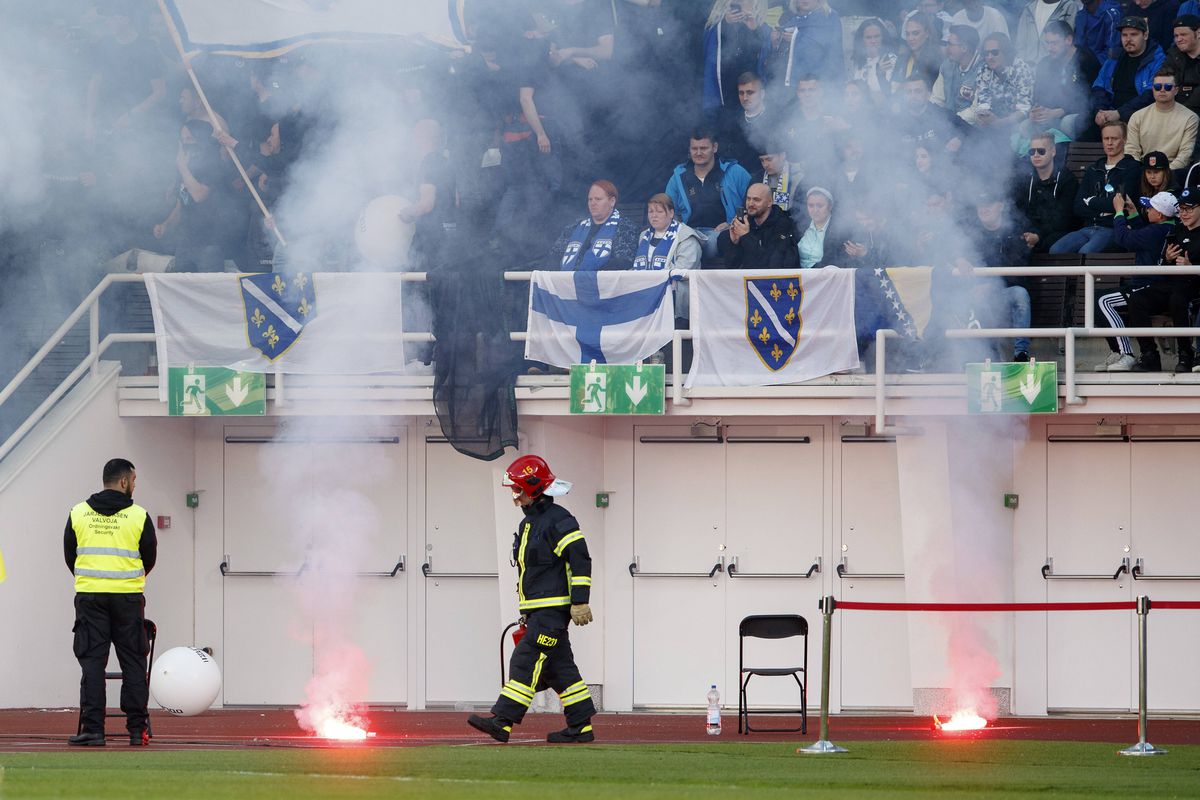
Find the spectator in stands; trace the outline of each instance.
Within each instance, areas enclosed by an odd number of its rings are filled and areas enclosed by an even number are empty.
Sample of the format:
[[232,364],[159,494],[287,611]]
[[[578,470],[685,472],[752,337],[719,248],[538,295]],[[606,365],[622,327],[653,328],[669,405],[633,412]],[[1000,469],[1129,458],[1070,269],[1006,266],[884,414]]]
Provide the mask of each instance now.
[[1080,7],[1079,0],[1030,0],[1021,10],[1014,39],[1017,57],[1032,65],[1048,52],[1041,37],[1050,23],[1060,22],[1067,24],[1073,22]]
[[[1164,153],[1156,151],[1147,154],[1142,158],[1140,169],[1131,176],[1124,190],[1128,198],[1149,197],[1161,192],[1175,192],[1174,175],[1169,167],[1169,160]],[[1126,202],[1126,217],[1131,220],[1138,216],[1137,207]]]
[[415,153],[419,158],[416,202],[401,211],[399,215],[402,221],[416,224],[411,246],[409,267],[417,271],[427,271],[441,265],[449,236],[456,228],[456,194],[454,173],[449,159],[446,154],[441,126],[435,119],[423,119],[415,123],[412,136]]
[[675,207],[669,196],[664,193],[657,193],[650,198],[647,205],[647,215],[650,226],[640,234],[632,268],[636,270],[690,269],[699,267],[702,253],[701,237],[696,231],[675,218]]
[[940,41],[932,18],[924,13],[917,12],[908,16],[904,21],[902,30],[905,46],[900,56],[895,78],[902,81],[914,77],[924,77],[930,86],[936,80],[942,60]]
[[1073,206],[1079,183],[1070,170],[1055,168],[1056,149],[1054,135],[1048,132],[1035,134],[1031,139],[1028,155],[1032,171],[1027,184],[1018,187],[1015,193],[1015,206],[1024,218],[1024,225],[1021,229],[1024,240],[1031,252],[1044,253],[1073,228],[1074,216]]
[[703,108],[708,115],[714,115],[720,108],[736,108],[737,78],[744,73],[765,74],[766,60],[771,48],[771,30],[765,23],[767,0],[715,0],[707,22],[704,34],[704,61]]
[[798,160],[802,158],[806,174],[812,175],[823,164],[828,163],[832,155],[831,138],[834,134],[848,129],[849,125],[843,120],[831,114],[826,103],[824,86],[813,76],[807,75],[796,78],[796,100],[790,117],[780,126],[790,154]]
[[754,73],[746,72],[737,79],[739,106],[735,109],[727,109],[723,115],[723,123],[719,137],[724,156],[737,162],[749,173],[755,172],[759,165],[759,152],[765,139],[774,134],[774,116],[766,111],[766,92],[762,78]]
[[1167,53],[1165,64],[1174,70],[1178,86],[1176,101],[1196,113],[1200,113],[1200,71],[1200,16],[1186,15],[1178,18],[1173,22],[1174,44]]
[[590,186],[587,198],[589,216],[568,226],[555,242],[548,259],[548,268],[569,271],[588,271],[630,269],[637,251],[638,233],[637,222],[623,217],[617,209],[618,195],[616,187],[608,180],[597,180]]
[[129,138],[130,133],[145,132],[151,113],[161,107],[166,94],[165,66],[153,42],[139,31],[145,20],[134,14],[132,8],[113,3],[113,8],[107,12],[105,36],[97,44],[94,62],[97,66],[87,85],[84,121],[84,140],[91,146],[98,136]]
[[978,32],[972,27],[964,25],[955,25],[950,30],[947,43],[947,58],[942,64],[932,92],[932,101],[951,111],[969,123],[974,121],[974,104],[979,76],[984,64],[978,51],[979,45]]
[[665,190],[672,199],[681,221],[691,226],[704,238],[704,256],[710,259],[717,256],[717,234],[728,228],[750,183],[750,174],[735,161],[718,158],[719,143],[711,130],[699,129],[692,133],[689,143],[690,160],[676,166]]
[[804,168],[802,164],[794,164],[789,161],[787,146],[779,139],[768,140],[759,154],[760,168],[753,173],[754,181],[766,184],[772,191],[772,202],[795,219],[799,210],[794,199],[804,196],[803,186]]
[[822,80],[833,82],[841,81],[845,75],[842,24],[838,13],[830,8],[826,0],[789,0],[788,9],[780,19],[779,27],[787,48],[787,59],[783,84],[791,88],[796,77],[803,75],[813,75]]
[[1181,12],[1179,0],[1132,0],[1127,7],[1127,14],[1142,16],[1147,19],[1149,38],[1165,51],[1173,45],[1173,35],[1174,21]]
[[875,104],[886,107],[890,99],[892,78],[898,61],[895,44],[885,24],[877,18],[868,18],[860,24],[854,35],[851,59],[852,78],[865,81],[869,91],[869,95]]
[[771,202],[771,190],[764,184],[751,184],[746,192],[744,209],[735,217],[727,230],[721,232],[718,238],[718,246],[726,269],[772,269],[796,267],[799,263],[798,237],[791,218]]
[[1091,52],[1100,64],[1116,53],[1120,53],[1120,36],[1118,26],[1122,13],[1120,0],[1084,0],[1082,8],[1077,12],[1073,25],[1075,45]]
[[849,232],[843,248],[844,255],[839,254],[839,266],[871,269],[882,267],[917,265],[915,242],[891,222],[891,198],[880,197],[878,192],[862,194],[855,209],[855,228]]
[[851,80],[846,82],[843,88],[842,101],[838,109],[840,117],[850,129],[860,128],[877,118],[875,110],[870,106],[869,92],[864,81],[856,80]]
[[[859,206],[859,202],[866,193],[863,185],[867,182],[863,179],[864,151],[861,132],[847,131],[840,134],[835,140],[835,166],[830,187],[842,208]],[[817,175],[813,178],[824,180],[827,176]]]
[[917,145],[913,152],[913,161],[914,177],[919,195],[923,194],[923,200],[918,207],[911,209],[917,214],[923,216],[932,212],[946,209],[954,193],[954,182],[956,177],[952,171],[945,168],[941,161],[947,157],[946,153],[924,145]]
[[1046,55],[1037,63],[1032,97],[1033,107],[1030,112],[1030,124],[1040,129],[1055,128],[1074,140],[1092,121],[1087,113],[1089,106],[1089,91],[1099,72],[1100,64],[1089,50],[1076,48],[1071,28],[1061,19],[1046,24],[1041,37]]
[[799,256],[801,268],[811,268],[835,265],[845,258],[845,234],[839,230],[832,218],[834,203],[833,195],[826,188],[814,186],[806,193],[806,208],[809,221],[799,240]]
[[[972,240],[975,252],[956,259],[955,266],[960,272],[975,267],[1023,266],[1027,264],[1029,250],[1017,224],[1007,209],[1007,201],[1000,193],[986,192],[976,201],[975,206],[979,227],[973,231]],[[1031,323],[1031,304],[1027,277],[1004,277],[1002,286],[992,279],[977,282],[973,287],[973,313],[985,327],[1002,326],[1006,322],[1014,328],[1022,329],[1029,328]],[[1002,294],[1003,304],[1007,309],[1007,320],[993,322],[986,319],[987,312],[999,303],[989,301],[998,291]],[[1016,337],[1013,346],[1013,361],[1028,362],[1030,340],[1026,337]]]
[[1105,124],[1101,130],[1101,140],[1105,155],[1085,169],[1076,194],[1074,207],[1076,216],[1083,220],[1085,227],[1064,236],[1051,246],[1050,254],[1104,252],[1112,242],[1113,213],[1112,208],[1113,199],[1138,171],[1138,161],[1125,154],[1125,124],[1118,121]]
[[[1136,265],[1153,266],[1163,263],[1168,239],[1174,230],[1178,207],[1176,198],[1166,191],[1148,198],[1142,197],[1139,202],[1144,206],[1148,224],[1138,228],[1129,227],[1126,218],[1125,197],[1119,194],[1113,198],[1114,216],[1114,240],[1118,247],[1135,253]],[[1096,366],[1097,371],[1123,372],[1132,370],[1155,372],[1161,371],[1161,359],[1152,337],[1138,338],[1142,357],[1135,359],[1127,337],[1109,338],[1110,354],[1104,363]],[[1096,302],[1101,319],[1113,328],[1125,328],[1120,309],[1130,305],[1130,297],[1153,285],[1166,284],[1168,293],[1175,282],[1170,278],[1139,273],[1122,279],[1119,290],[1099,297]]]
[[1165,64],[1156,71],[1151,87],[1154,100],[1153,104],[1134,113],[1129,120],[1126,153],[1138,159],[1147,151],[1159,151],[1167,154],[1172,169],[1184,169],[1191,163],[1200,118],[1193,112],[1177,102],[1178,82],[1173,68]]
[[1150,92],[1154,74],[1162,64],[1165,58],[1162,48],[1148,40],[1148,26],[1145,17],[1127,16],[1120,21],[1119,26],[1122,54],[1103,63],[1099,74],[1092,87],[1092,106],[1095,110],[1094,120],[1098,129],[1109,122],[1128,121],[1133,113],[1153,102]]
[[990,5],[985,5],[983,0],[963,0],[961,9],[953,15],[952,20],[953,25],[965,25],[974,28],[982,41],[992,34],[1001,33],[1007,36],[1009,32],[1008,25],[1002,13]]
[[985,65],[980,75],[976,98],[974,123],[977,127],[1006,140],[1013,130],[1024,121],[1032,107],[1033,69],[1026,62],[1015,58],[1011,41],[1003,34],[993,34],[985,38],[983,46]]
[[923,75],[912,75],[903,82],[903,111],[894,118],[899,141],[909,150],[919,145],[955,153],[962,147],[962,137],[969,126],[951,112],[931,102],[928,79]]
[[596,70],[612,59],[614,48],[614,21],[611,6],[607,3],[596,3],[589,0],[559,0],[554,10],[555,26],[548,36],[550,47],[549,57],[552,65],[561,70],[582,70],[588,72]]

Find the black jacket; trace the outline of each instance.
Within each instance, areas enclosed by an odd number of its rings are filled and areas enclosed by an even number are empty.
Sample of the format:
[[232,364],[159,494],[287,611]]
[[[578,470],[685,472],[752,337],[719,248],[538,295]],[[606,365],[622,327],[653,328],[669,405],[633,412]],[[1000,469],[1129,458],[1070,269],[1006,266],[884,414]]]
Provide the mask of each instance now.
[[[977,250],[975,262],[980,267],[1012,267],[1027,266],[1029,258],[1029,250],[1020,232],[1014,227],[1006,226],[994,231],[979,226],[971,232],[971,237]],[[1022,286],[1029,289],[1029,277],[1004,277],[1005,286]]]
[[[1122,191],[1132,177],[1137,175],[1140,168],[1139,162],[1131,156],[1125,155],[1106,175],[1105,168],[1107,161],[1106,157],[1102,157],[1085,169],[1076,194],[1075,205],[1075,214],[1082,220],[1084,225],[1097,225],[1111,228],[1114,214],[1112,199],[1116,193]],[[1112,191],[1106,190],[1106,186],[1114,187]]]
[[1200,58],[1193,59],[1172,46],[1166,56],[1165,63],[1173,67],[1176,74],[1176,80],[1180,88],[1177,98],[1177,102],[1181,103],[1194,112],[1200,112]]
[[718,239],[718,249],[727,269],[769,269],[795,267],[799,265],[798,238],[794,224],[789,215],[773,204],[766,219],[761,225],[750,219],[750,231],[734,245],[728,229],[721,232]]
[[1078,181],[1068,169],[1056,170],[1046,181],[1039,180],[1036,173],[1029,175],[1027,179],[1017,184],[1014,198],[1017,209],[1023,213],[1027,224],[1022,230],[1035,233],[1040,237],[1034,252],[1046,252],[1053,243],[1075,227],[1073,206],[1078,188]]
[[525,517],[514,536],[513,559],[518,565],[519,610],[524,613],[546,608],[558,608],[589,602],[591,582],[591,559],[578,522],[566,509],[555,504],[552,497],[544,495],[524,509]]
[[[131,497],[117,490],[106,489],[92,495],[86,502],[93,510],[102,515],[110,516],[134,504]],[[149,514],[147,515],[139,543],[139,552],[145,573],[149,574],[155,565],[157,554],[157,542],[155,529]],[[68,516],[64,536],[64,555],[67,566],[73,573],[77,554],[77,537],[69,515]]]

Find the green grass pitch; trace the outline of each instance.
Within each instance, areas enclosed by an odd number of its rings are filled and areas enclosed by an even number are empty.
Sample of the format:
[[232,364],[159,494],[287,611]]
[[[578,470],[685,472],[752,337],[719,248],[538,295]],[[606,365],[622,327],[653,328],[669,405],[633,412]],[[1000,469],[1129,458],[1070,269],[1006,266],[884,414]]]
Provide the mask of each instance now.
[[849,754],[797,755],[795,743],[732,743],[617,746],[475,746],[406,748],[272,749],[205,751],[106,750],[0,754],[0,800],[28,798],[198,799],[303,798],[555,798],[605,799],[668,798],[902,797],[907,798],[1200,798],[1200,746],[1176,746],[1165,757],[1127,758],[1115,754],[1122,745],[1066,742],[942,741],[938,742],[848,742]]

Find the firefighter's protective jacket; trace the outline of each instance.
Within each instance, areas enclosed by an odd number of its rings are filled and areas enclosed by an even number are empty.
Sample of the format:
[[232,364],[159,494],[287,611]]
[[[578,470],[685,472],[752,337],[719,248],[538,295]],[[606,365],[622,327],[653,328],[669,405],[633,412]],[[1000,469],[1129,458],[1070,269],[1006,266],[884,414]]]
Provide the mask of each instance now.
[[525,517],[514,536],[513,559],[518,566],[519,611],[526,612],[540,609],[589,603],[591,583],[591,559],[577,520],[565,509],[555,504],[552,497],[543,495],[524,509]]

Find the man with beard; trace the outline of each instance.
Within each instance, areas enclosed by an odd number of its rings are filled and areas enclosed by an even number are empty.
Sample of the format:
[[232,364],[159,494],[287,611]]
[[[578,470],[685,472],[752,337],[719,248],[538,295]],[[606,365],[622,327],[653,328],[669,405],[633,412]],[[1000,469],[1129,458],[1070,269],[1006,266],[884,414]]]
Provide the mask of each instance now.
[[1106,123],[1120,121],[1128,122],[1133,113],[1153,103],[1150,90],[1154,74],[1166,58],[1157,43],[1149,41],[1147,20],[1143,17],[1127,15],[1119,24],[1122,52],[1119,57],[1106,60],[1092,88],[1092,99],[1095,110],[1094,121],[1097,127],[1103,127]]

